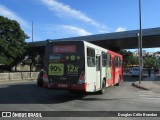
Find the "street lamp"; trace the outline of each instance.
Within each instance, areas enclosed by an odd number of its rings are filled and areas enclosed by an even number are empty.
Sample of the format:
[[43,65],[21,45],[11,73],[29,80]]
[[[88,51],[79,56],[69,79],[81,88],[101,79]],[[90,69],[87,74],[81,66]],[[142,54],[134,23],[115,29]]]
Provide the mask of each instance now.
[[141,25],[142,27],[141,22],[141,0],[139,0],[139,24],[140,28],[138,36],[138,40],[139,54],[139,84],[141,84],[141,81],[143,77],[143,62],[142,49],[142,29]]

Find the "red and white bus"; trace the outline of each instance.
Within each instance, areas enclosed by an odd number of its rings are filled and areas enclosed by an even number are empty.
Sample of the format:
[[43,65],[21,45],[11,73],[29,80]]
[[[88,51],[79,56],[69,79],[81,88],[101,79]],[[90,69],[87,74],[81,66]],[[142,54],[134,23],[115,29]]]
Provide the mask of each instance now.
[[43,86],[45,87],[59,89],[71,90],[75,91],[94,92],[99,91],[103,94],[105,92],[105,88],[111,86],[115,85],[119,85],[119,84],[123,79],[122,61],[123,61],[122,55],[119,54],[87,42],[83,41],[56,41],[58,42],[53,42],[49,43],[46,47],[44,59],[44,65]]

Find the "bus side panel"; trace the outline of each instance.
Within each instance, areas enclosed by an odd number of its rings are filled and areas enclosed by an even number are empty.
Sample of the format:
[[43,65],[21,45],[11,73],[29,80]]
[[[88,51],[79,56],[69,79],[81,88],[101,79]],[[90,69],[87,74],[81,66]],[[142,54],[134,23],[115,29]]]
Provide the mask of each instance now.
[[113,77],[112,73],[113,75],[112,71],[112,67],[107,67],[107,72],[106,70],[107,74],[107,82],[108,86],[112,86],[113,84]]
[[[108,80],[108,86],[113,86],[114,82],[114,77],[115,73],[114,68],[115,70],[114,65],[114,61],[112,53],[111,54],[111,65],[112,66],[108,67],[108,69],[107,73],[109,77],[107,78]],[[109,75],[110,73],[110,77]]]
[[121,55],[121,73],[120,71],[121,75],[121,80],[122,82],[124,78],[123,73],[123,57]]
[[[87,60],[87,54],[85,54],[85,59],[86,57],[85,62],[85,78],[86,88],[86,92],[92,92],[96,91],[96,66],[94,67],[88,67]],[[85,53],[87,53],[87,46],[85,46]]]
[[115,81],[115,65],[114,56],[112,56],[112,85],[114,85]]
[[122,64],[123,60],[122,56],[120,56],[121,62],[121,66],[119,68],[119,74],[120,78],[118,79],[121,80],[117,82],[121,82],[123,79],[123,68]]
[[119,81],[119,75],[120,77],[119,70],[120,70],[119,67],[115,67],[115,79],[114,84],[118,83]]
[[91,68],[87,67],[86,70],[86,77],[85,75],[86,79],[86,90],[87,92],[91,92],[96,91],[96,68],[92,67],[94,68]]
[[122,57],[121,56],[117,56],[121,59],[121,65],[119,66],[115,66],[115,79],[114,84],[117,84],[118,83],[122,80],[123,76],[122,65]]

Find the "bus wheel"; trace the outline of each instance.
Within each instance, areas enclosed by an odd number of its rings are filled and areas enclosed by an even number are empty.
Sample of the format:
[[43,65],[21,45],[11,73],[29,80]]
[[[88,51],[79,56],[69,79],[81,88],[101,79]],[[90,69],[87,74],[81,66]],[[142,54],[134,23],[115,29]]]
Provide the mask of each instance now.
[[102,89],[100,90],[100,94],[104,94],[106,89],[106,82],[103,78]]
[[119,83],[116,83],[116,86],[119,86]]
[[37,84],[39,87],[43,86],[43,81],[41,80],[42,81],[38,80],[37,79]]

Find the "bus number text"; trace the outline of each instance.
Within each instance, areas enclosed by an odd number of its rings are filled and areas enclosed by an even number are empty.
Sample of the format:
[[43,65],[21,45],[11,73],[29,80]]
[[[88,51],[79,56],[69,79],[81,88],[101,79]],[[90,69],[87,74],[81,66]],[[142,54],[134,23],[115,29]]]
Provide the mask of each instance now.
[[76,73],[75,72],[78,73],[78,68],[80,67],[75,65],[69,64],[67,66],[67,71],[71,73],[74,73],[72,72]]

